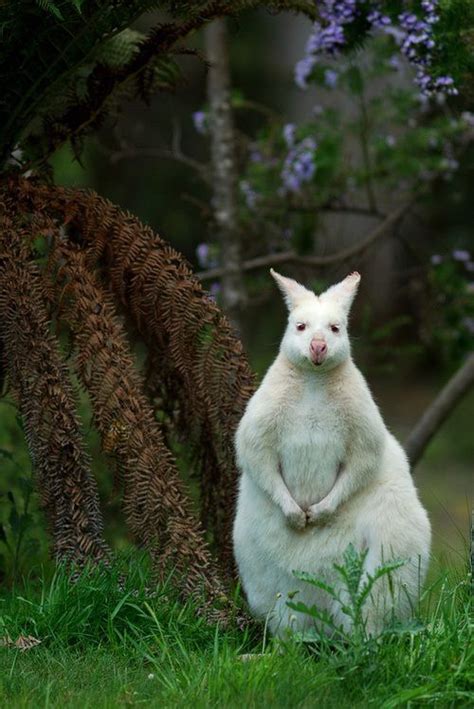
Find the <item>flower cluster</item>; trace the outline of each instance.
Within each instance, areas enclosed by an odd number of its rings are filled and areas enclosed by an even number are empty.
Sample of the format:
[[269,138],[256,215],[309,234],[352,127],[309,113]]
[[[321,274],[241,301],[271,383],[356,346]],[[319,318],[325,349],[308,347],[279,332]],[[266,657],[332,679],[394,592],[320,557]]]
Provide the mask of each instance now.
[[217,267],[219,263],[218,254],[218,247],[214,244],[210,244],[203,242],[197,245],[196,251],[196,255],[198,263],[201,268],[213,268]]
[[[465,249],[458,249],[460,248],[452,250],[450,257],[453,261],[456,261],[464,265],[465,270],[469,272],[474,272],[474,261],[473,257],[469,251]],[[438,266],[444,262],[450,259],[438,254],[433,254],[431,257],[431,265]]]
[[421,18],[411,12],[404,12],[399,15],[400,26],[404,34],[403,40],[401,44],[401,51],[411,63],[417,67],[416,82],[424,96],[428,96],[440,93],[455,95],[459,92],[455,89],[453,77],[447,76],[440,76],[435,78],[430,75],[429,70],[432,64],[432,51],[435,47],[435,42],[433,38],[433,27],[439,20],[439,15],[436,14],[437,0],[422,0],[421,5],[425,15]]
[[253,188],[248,180],[240,180],[240,190],[244,196],[247,207],[251,210],[255,209],[258,199],[258,194]]
[[295,71],[295,82],[301,88],[306,88],[308,79],[318,59],[318,55],[335,55],[345,43],[344,25],[352,22],[355,16],[357,0],[323,0],[320,9],[320,16],[324,23],[315,22],[311,33],[306,44],[305,57],[296,64]]
[[295,135],[295,126],[292,124],[287,124],[282,131],[289,150],[284,162],[281,174],[284,192],[299,192],[303,184],[311,181],[316,170],[314,155],[317,145],[313,137],[307,137],[298,142]]
[[203,268],[207,267],[209,264],[210,251],[208,243],[202,242],[197,246],[196,251],[196,255],[198,262],[199,266]]
[[[427,97],[440,94],[456,95],[458,93],[452,77],[447,75],[435,77],[431,74],[435,44],[433,27],[440,20],[437,12],[438,0],[422,0],[421,5],[422,17],[408,10],[399,14],[395,23],[389,15],[383,13],[379,7],[372,8],[366,18],[372,30],[379,30],[392,37],[400,47],[400,51],[417,70],[415,81],[419,87],[423,96]],[[308,79],[321,55],[334,56],[345,43],[344,25],[352,23],[358,14],[357,0],[324,0],[320,13],[323,23],[315,22],[307,43],[304,58],[298,62],[295,68],[295,83],[302,88],[306,88]],[[326,82],[330,87],[331,83]]]
[[208,119],[207,115],[204,111],[200,110],[193,113],[192,117],[195,129],[198,133],[205,134],[208,132]]
[[211,283],[209,290],[209,298],[215,302],[216,302],[219,294],[221,290],[221,286],[219,282],[216,281]]
[[391,25],[391,19],[389,16],[385,15],[378,9],[373,9],[368,15],[367,19],[369,23],[373,28],[378,29],[384,29]]

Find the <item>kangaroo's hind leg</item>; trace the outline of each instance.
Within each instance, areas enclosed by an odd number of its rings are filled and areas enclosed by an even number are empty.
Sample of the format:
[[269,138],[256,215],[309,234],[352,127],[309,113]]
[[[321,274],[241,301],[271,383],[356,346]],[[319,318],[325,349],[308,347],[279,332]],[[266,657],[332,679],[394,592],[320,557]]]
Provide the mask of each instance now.
[[417,611],[420,594],[426,573],[427,561],[422,554],[414,551],[410,555],[396,552],[392,545],[381,547],[372,546],[366,558],[364,580],[369,576],[373,578],[382,567],[396,561],[400,561],[400,566],[380,576],[374,583],[371,591],[363,607],[363,616],[366,626],[367,634],[375,636],[381,633],[384,627],[392,625],[394,621],[408,621]]

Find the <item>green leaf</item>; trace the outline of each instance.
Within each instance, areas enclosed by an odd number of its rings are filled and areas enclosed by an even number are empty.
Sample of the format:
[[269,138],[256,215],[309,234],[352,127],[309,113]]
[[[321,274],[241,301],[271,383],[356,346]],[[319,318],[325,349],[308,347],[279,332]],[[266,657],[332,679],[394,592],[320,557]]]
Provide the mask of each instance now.
[[19,516],[15,506],[12,506],[10,510],[9,519],[9,523],[13,533],[15,534],[19,532],[21,528],[21,517]]

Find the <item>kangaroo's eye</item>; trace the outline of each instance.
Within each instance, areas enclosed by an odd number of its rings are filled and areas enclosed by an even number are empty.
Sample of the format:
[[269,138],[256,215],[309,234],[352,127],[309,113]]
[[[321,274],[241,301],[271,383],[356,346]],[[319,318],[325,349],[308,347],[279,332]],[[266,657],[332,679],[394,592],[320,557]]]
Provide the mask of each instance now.
[[332,332],[337,333],[340,331],[340,327],[337,325],[334,324],[330,326]]
[[297,323],[296,328],[299,331],[304,331],[306,328],[306,324],[304,323]]

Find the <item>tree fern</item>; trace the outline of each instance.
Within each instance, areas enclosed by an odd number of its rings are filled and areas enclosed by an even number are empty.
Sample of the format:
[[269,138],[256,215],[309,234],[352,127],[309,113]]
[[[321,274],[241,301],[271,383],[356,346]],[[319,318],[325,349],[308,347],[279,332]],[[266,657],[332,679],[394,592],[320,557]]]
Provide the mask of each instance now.
[[[64,19],[60,9],[57,3],[52,0],[36,0],[36,4],[42,9],[47,12],[48,12],[56,17],[61,20]],[[69,4],[70,4],[79,12],[81,12],[81,7],[84,1],[85,0],[68,0]]]
[[[48,9],[54,8],[55,12],[47,11],[31,0],[26,0],[19,8],[10,3],[0,8],[0,24],[4,37],[0,57],[1,72],[0,77],[1,96],[0,105],[0,141],[4,157],[20,140],[28,124],[36,116],[38,108],[43,102],[46,93],[53,94],[56,89],[64,86],[64,81],[96,51],[98,47],[130,25],[138,15],[157,4],[135,0],[118,0],[114,2],[98,0],[79,3],[66,0],[53,2],[46,0]],[[35,39],[31,39],[31,26],[35,26]]]
[[[244,9],[266,5],[276,9],[298,9],[314,17],[315,4],[304,0],[259,2],[255,0],[239,0],[235,2],[180,2],[141,0],[25,0],[20,4],[9,2],[0,6],[0,165],[17,145],[26,148],[23,144],[32,127],[45,138],[36,145],[36,152],[42,152],[47,144],[50,152],[62,141],[95,127],[112,94],[137,81],[138,92],[143,94],[143,75],[149,88],[171,88],[179,78],[176,65],[172,63],[172,44],[217,16],[235,14]],[[155,28],[149,35],[136,62],[121,55],[125,34],[121,34],[143,13],[154,9],[166,10],[177,22]],[[102,105],[92,95],[89,113],[84,104],[84,95],[75,95],[77,70],[102,62],[114,50],[117,58],[108,64],[110,71],[101,75],[100,85],[93,81],[91,89],[98,90]],[[81,120],[72,120],[70,115],[57,127],[56,120],[58,106],[66,94],[71,107],[76,99]],[[170,57],[168,62],[160,62],[155,72],[149,68],[157,54]],[[53,110],[50,116],[46,108],[50,100]],[[112,41],[118,34],[120,38],[114,45]],[[34,26],[34,41],[30,34]],[[162,75],[166,66],[167,76]],[[48,134],[52,127],[51,141]]]

